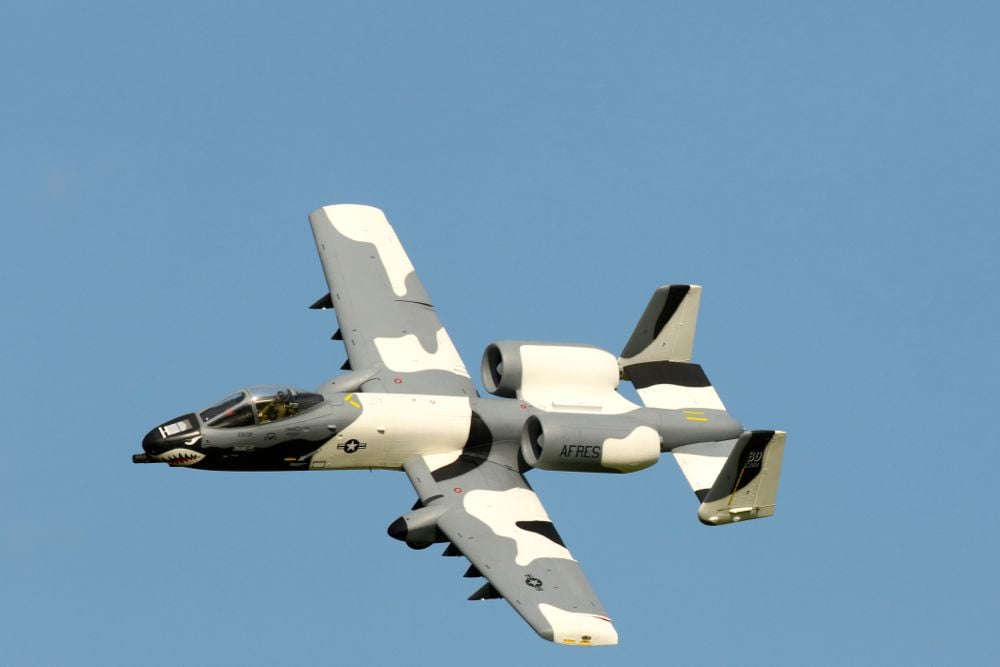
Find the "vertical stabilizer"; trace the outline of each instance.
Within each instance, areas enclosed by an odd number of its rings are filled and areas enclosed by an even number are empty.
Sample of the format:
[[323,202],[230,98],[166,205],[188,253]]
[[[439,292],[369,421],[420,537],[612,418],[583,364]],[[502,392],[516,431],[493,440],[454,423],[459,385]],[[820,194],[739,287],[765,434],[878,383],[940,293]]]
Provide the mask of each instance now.
[[691,363],[702,287],[695,285],[668,285],[659,287],[654,293],[619,358],[623,376],[632,382],[646,407],[668,409],[693,409],[726,410],[700,365]]
[[786,433],[779,431],[753,431],[744,433],[737,441],[709,492],[704,498],[698,512],[699,520],[708,525],[720,525],[774,515],[779,480],[786,438]]
[[657,288],[621,354],[622,367],[650,361],[672,361],[687,362],[692,359],[692,355],[702,287],[697,285],[667,285]]

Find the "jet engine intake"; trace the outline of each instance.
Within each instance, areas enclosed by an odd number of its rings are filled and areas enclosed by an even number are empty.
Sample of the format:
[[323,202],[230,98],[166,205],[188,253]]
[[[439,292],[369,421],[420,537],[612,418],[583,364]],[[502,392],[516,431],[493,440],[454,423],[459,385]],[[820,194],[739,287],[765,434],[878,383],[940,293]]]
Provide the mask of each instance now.
[[522,430],[521,454],[528,465],[546,470],[629,473],[646,468],[658,462],[661,451],[659,434],[655,429],[629,418],[604,415],[570,414],[536,414],[527,419]]
[[497,341],[488,345],[484,352],[481,364],[481,370],[484,387],[489,393],[506,398],[514,398],[521,384],[523,369],[520,352],[521,345],[532,343],[528,341]]

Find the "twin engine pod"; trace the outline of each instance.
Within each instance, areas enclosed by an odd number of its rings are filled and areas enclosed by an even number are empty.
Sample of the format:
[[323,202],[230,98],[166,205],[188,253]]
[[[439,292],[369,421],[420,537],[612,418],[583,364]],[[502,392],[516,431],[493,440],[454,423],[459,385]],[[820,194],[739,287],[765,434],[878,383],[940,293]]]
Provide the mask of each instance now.
[[616,356],[590,345],[549,343],[535,341],[503,340],[491,343],[485,350],[481,365],[483,384],[488,392],[498,396],[526,401],[546,412],[528,417],[523,427],[520,448],[522,457],[529,466],[548,470],[627,473],[643,469],[657,463],[661,452],[661,438],[658,430],[625,413],[639,408],[615,392],[621,377]]
[[521,435],[521,454],[528,465],[546,470],[567,471],[629,473],[649,467],[658,462],[661,451],[661,440],[657,430],[624,416],[567,414],[556,414],[531,415],[526,421]]

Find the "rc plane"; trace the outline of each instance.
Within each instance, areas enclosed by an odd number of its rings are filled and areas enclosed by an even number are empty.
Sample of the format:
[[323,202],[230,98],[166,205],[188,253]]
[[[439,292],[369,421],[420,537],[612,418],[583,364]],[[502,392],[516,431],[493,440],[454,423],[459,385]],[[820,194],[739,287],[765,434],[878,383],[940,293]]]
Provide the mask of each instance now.
[[[263,471],[385,469],[404,471],[417,493],[416,505],[389,525],[388,534],[415,549],[446,542],[444,556],[464,556],[472,563],[465,575],[487,580],[469,599],[504,598],[542,638],[564,645],[589,646],[617,644],[619,633],[524,475],[533,469],[601,473],[630,473],[656,464],[663,453],[671,453],[699,500],[698,519],[706,525],[719,526],[773,515],[786,433],[768,430],[747,431],[727,410],[700,365],[691,362],[701,290],[698,285],[666,285],[656,290],[619,356],[590,345],[510,340],[489,343],[481,360],[483,388],[495,398],[481,397],[396,234],[379,208],[344,203],[317,209],[309,218],[329,291],[310,307],[334,310],[347,357],[342,373],[315,390],[263,385],[244,388],[209,407],[164,422],[147,433],[133,462],[222,471]],[[617,391],[621,380],[632,382],[642,406]]]

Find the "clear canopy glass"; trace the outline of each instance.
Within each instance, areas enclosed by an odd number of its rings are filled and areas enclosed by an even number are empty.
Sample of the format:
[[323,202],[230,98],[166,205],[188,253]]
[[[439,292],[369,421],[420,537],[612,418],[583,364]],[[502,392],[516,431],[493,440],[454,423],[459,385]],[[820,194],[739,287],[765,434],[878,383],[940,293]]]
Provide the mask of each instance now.
[[277,385],[260,385],[250,387],[226,398],[201,412],[201,420],[210,428],[227,428],[246,427],[278,421],[304,412],[323,402],[323,397],[319,394],[294,389]]

